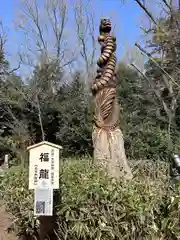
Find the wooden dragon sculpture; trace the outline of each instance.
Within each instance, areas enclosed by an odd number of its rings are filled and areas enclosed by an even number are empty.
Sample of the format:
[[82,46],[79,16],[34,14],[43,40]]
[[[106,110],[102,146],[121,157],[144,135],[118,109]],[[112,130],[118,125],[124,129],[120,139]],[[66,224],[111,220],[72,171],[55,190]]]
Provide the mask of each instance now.
[[116,38],[111,35],[111,23],[109,19],[102,19],[100,25],[100,35],[98,39],[101,46],[101,55],[97,62],[98,68],[96,77],[93,81],[92,86],[92,91],[94,98],[95,111],[94,118],[94,126],[92,134],[93,145],[94,149],[94,163],[101,166],[107,171],[109,175],[116,178],[125,177],[130,180],[132,176],[131,170],[128,165],[125,153],[123,135],[119,127],[119,106],[116,94],[117,80],[115,72],[116,62],[115,49],[116,51]]
[[117,81],[115,73],[116,61],[115,51],[116,49],[116,38],[110,34],[111,30],[111,23],[109,19],[102,19],[100,25],[100,35],[98,40],[101,45],[101,55],[97,62],[98,67],[97,71],[97,75],[92,85],[92,92],[94,96],[95,104],[95,112],[94,119],[96,127],[103,129],[110,130],[115,129],[118,125],[118,111],[119,113],[118,103],[116,95],[116,91]]

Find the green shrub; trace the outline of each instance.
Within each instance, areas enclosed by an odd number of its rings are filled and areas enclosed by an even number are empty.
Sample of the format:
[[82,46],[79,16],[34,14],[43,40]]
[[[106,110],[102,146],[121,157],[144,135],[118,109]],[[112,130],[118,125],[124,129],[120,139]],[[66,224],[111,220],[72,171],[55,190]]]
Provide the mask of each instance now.
[[171,160],[172,153],[175,152],[179,153],[179,136],[175,136],[173,132],[171,137],[172,141],[172,148],[168,148],[169,142],[169,134],[167,130],[164,130],[159,127],[148,122],[144,122],[141,124],[137,124],[137,127],[132,126],[129,122],[127,129],[124,133],[125,141],[125,146],[127,154],[127,156],[131,159],[150,159],[148,160],[155,159],[159,159],[165,161],[169,161],[170,158]]
[[29,224],[34,227],[35,221],[36,220],[34,216],[33,215],[33,196],[32,192],[28,189],[28,173],[27,169],[23,169],[22,167],[16,166],[17,167],[12,167],[4,173],[3,177],[0,180],[1,180],[0,185],[0,191],[1,195],[6,207],[7,211],[12,213],[15,217],[15,222],[18,227],[27,228]]
[[[111,179],[103,172],[92,165],[91,161],[77,160],[73,161],[65,161],[61,169],[60,178],[61,187],[58,191],[59,197],[54,204],[56,212],[58,216],[59,229],[58,234],[60,239],[77,240],[89,240],[130,239],[177,239],[180,237],[179,218],[179,210],[178,206],[179,192],[173,193],[169,186],[167,174],[168,164],[161,162],[137,162],[131,163],[134,174],[133,180],[128,182],[122,181],[115,181]],[[10,211],[16,216],[18,226],[22,229],[31,226],[33,229],[38,226],[38,221],[33,215],[33,196],[31,191],[27,190],[28,186],[28,177],[27,170],[15,167],[6,172],[0,186],[0,190],[4,192],[3,196],[8,211]]]

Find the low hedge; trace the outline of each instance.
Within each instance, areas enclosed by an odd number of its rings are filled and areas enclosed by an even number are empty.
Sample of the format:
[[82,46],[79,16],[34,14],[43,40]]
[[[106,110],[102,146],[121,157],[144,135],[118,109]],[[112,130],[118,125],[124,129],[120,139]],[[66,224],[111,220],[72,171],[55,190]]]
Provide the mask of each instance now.
[[[103,172],[92,165],[90,159],[78,160],[68,160],[64,162],[60,172],[60,188],[56,193],[57,198],[54,204],[55,210],[57,214],[59,228],[56,233],[60,239],[75,240],[85,240],[134,239],[150,239],[154,240],[167,239],[180,239],[180,227],[179,190],[173,191],[169,185],[168,174],[168,164],[161,162],[154,162],[140,161],[131,163],[134,175],[133,181],[115,181],[111,179]],[[39,220],[33,216],[33,195],[32,191],[28,190],[28,170],[19,167],[12,167],[6,172],[1,180],[0,189],[7,211],[13,213],[15,217],[15,221],[16,231],[35,233],[39,227]],[[31,232],[26,230],[31,228]]]

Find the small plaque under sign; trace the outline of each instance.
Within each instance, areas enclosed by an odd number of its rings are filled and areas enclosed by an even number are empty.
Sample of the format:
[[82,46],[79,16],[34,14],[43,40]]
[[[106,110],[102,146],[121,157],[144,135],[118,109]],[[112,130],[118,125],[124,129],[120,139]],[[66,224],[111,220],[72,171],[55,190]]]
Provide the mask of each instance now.
[[46,189],[36,188],[34,191],[34,215],[37,216],[52,216],[53,214],[53,189]]

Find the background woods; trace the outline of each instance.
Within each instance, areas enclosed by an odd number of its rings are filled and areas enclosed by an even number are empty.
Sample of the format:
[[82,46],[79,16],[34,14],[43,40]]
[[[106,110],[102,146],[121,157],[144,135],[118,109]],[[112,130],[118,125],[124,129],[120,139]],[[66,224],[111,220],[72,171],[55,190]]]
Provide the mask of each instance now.
[[[6,26],[8,14],[3,8],[5,15],[0,22],[0,164],[5,154],[9,155],[9,169],[0,173],[0,213],[2,204],[14,217],[14,224],[8,227],[8,231],[13,230],[26,239],[31,239],[36,236],[39,229],[39,220],[34,217],[33,206],[33,194],[28,188],[28,159],[26,155],[27,146],[46,140],[63,146],[63,160],[60,169],[60,188],[55,193],[54,207],[57,214],[58,231],[54,231],[58,239],[67,240],[98,240],[139,239],[176,240],[180,239],[179,223],[180,219],[179,202],[180,188],[173,189],[169,179],[169,164],[173,153],[179,154],[180,149],[180,83],[179,79],[180,59],[180,46],[179,42],[180,26],[180,1],[152,0],[100,0],[21,0],[15,0],[18,6],[14,18],[17,39],[12,37],[12,32]],[[94,109],[90,87],[97,68],[96,63],[101,50],[97,40],[99,32],[99,19],[108,15],[112,19],[113,33],[117,39],[117,60],[116,75],[118,80],[117,97],[119,102],[120,126],[124,137],[126,154],[133,174],[133,181],[126,181],[122,179],[114,181],[92,163],[92,133]],[[140,16],[140,26],[135,31],[131,25]],[[124,44],[123,36],[127,34],[129,42]],[[121,26],[119,19],[125,19],[125,26]],[[15,60],[10,54],[15,51]],[[2,229],[0,221],[0,239]],[[138,30],[140,37],[135,37]]]
[[[1,113],[0,120],[0,150],[2,156],[10,152],[12,156],[18,163],[24,160],[24,153],[27,145],[38,142],[44,139],[64,145],[64,155],[92,153],[92,147],[91,136],[93,107],[91,103],[90,83],[94,75],[97,45],[97,30],[95,24],[95,18],[91,1],[80,1],[71,6],[70,10],[67,1],[22,1],[19,6],[18,15],[15,22],[25,38],[19,51],[19,62],[16,69],[11,69],[10,64],[6,59],[5,49],[8,38],[5,28],[1,21],[0,48],[0,83],[1,87],[0,102],[0,109]],[[179,121],[180,117],[179,100],[179,49],[179,5],[175,6],[165,1],[160,1],[161,15],[157,17],[148,1],[135,1],[143,11],[146,16],[145,26],[141,26],[146,39],[141,45],[137,42],[135,48],[146,57],[144,71],[139,70],[139,65],[131,61],[119,63],[117,67],[118,89],[118,97],[121,105],[120,112],[121,119],[120,123],[124,134],[126,152],[129,158],[157,159],[168,160],[172,151],[179,151]],[[69,19],[68,11],[71,11],[75,26],[73,34],[77,49],[71,43],[72,38],[69,34]],[[27,65],[32,71],[25,79],[16,73],[19,67]],[[130,48],[128,52],[133,56],[133,52]],[[138,63],[138,54],[135,59]]]

